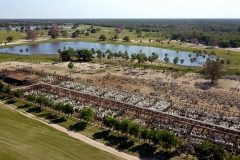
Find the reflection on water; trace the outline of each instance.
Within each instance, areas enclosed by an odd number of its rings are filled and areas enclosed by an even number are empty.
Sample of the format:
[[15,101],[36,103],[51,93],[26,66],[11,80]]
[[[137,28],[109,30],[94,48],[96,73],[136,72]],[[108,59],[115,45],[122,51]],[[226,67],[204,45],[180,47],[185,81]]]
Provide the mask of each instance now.
[[[179,59],[184,59],[184,61],[183,65],[188,65],[198,66],[202,65],[204,61],[208,58],[212,58],[208,56],[207,54],[205,58],[198,56],[197,61],[191,64],[190,59],[191,58],[196,56],[196,54],[194,53],[177,51],[159,48],[154,47],[142,46],[119,45],[115,44],[103,44],[99,43],[83,42],[58,42],[54,43],[48,43],[38,44],[28,45],[18,46],[7,48],[1,49],[2,52],[13,53],[21,54],[25,55],[36,54],[58,54],[57,50],[59,49],[63,50],[65,46],[67,50],[70,46],[76,50],[77,49],[89,49],[93,48],[96,50],[100,50],[105,51],[109,49],[113,52],[123,51],[122,52],[128,51],[129,55],[129,56],[134,53],[139,53],[140,50],[148,56],[153,52],[157,53],[159,55],[159,59],[163,61],[164,61],[165,55],[167,53],[170,60],[170,63],[173,63],[173,59],[178,56]],[[24,49],[22,53],[20,53],[20,49]],[[27,53],[26,48],[28,48],[28,52]],[[193,56],[189,57],[189,55],[190,54]],[[178,64],[180,64],[179,60]]]

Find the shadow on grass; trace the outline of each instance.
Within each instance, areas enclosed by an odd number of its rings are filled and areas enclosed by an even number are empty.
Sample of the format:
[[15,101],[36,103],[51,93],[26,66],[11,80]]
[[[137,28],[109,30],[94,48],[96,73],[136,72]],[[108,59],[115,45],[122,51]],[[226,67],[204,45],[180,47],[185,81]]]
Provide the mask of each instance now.
[[49,120],[53,120],[58,118],[59,116],[53,113],[46,113],[39,115],[39,116]]
[[157,148],[157,147],[147,143],[143,143],[143,144],[138,145],[131,148],[129,151],[134,152],[135,152],[139,153],[140,157],[144,157],[153,156]]
[[69,128],[69,130],[78,132],[81,131],[85,130],[87,125],[87,122],[79,122],[73,125],[70,125]]
[[108,136],[109,136],[110,130],[105,131],[107,130],[100,132],[98,132],[94,133],[93,136],[94,139],[103,139]]
[[27,112],[32,113],[32,112],[37,113],[39,113],[43,111],[41,108],[42,107],[31,107],[33,108],[29,108],[27,111]]
[[109,134],[112,132],[109,130],[105,130],[105,131],[94,133],[93,136],[94,139],[102,139],[107,142],[106,145],[111,146],[117,146],[117,149],[120,150],[124,150],[129,148],[133,146],[134,145],[134,141],[132,140],[129,141],[128,137],[117,134]]
[[154,154],[158,157],[164,157],[165,159],[163,160],[167,159],[166,160],[172,159],[174,157],[182,155],[177,151],[176,150],[171,152],[169,152],[161,150],[162,151],[160,151]]
[[32,107],[31,106],[30,104],[24,104],[26,105],[19,106],[16,108],[20,109]]
[[6,97],[4,96],[0,96],[0,99],[6,99]]
[[132,140],[128,141],[123,141],[119,144],[117,148],[118,150],[122,150],[131,148],[134,144],[134,141]]
[[4,103],[9,104],[13,104],[17,101],[13,100],[8,100],[10,101],[7,101]]
[[52,120],[51,119],[51,123],[59,123],[66,122],[68,120],[66,118],[62,116],[62,117]]

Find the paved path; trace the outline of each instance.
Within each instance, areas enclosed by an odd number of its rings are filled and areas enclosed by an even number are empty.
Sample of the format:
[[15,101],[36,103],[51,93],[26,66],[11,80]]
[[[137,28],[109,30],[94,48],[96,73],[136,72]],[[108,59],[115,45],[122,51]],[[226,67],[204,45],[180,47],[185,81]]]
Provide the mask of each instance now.
[[48,121],[44,119],[39,118],[34,115],[31,114],[23,111],[21,110],[17,110],[14,106],[5,104],[4,102],[0,101],[0,105],[1,104],[10,108],[17,111],[19,113],[25,116],[38,121],[54,128],[62,132],[66,133],[70,136],[74,138],[84,142],[90,145],[105,151],[120,157],[129,160],[139,160],[139,158],[128,154],[123,152],[121,152],[111,147],[105,145],[92,139],[85,136],[79,133],[73,132],[74,131],[69,131],[65,128],[56,124],[53,124]]

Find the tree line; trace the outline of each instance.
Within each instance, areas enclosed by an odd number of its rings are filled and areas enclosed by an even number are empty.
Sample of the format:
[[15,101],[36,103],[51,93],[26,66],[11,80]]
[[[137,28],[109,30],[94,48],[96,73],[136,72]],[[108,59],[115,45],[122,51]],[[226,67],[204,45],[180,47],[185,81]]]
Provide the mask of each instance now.
[[240,31],[240,20],[236,19],[74,19],[76,20],[67,19],[63,20],[59,19],[46,20],[42,19],[43,20],[0,20],[0,26],[4,27],[15,26],[33,26],[31,25],[41,26],[41,28],[54,24],[59,25],[65,25],[68,23],[74,24],[74,27],[84,24],[92,26],[102,26],[107,27],[118,28],[122,26],[131,32],[135,31],[137,35],[142,36],[141,31],[146,32],[145,37],[151,36],[158,37],[161,39],[179,40],[189,42],[193,39],[197,39],[199,44],[200,43],[210,46],[229,47],[240,47],[240,37],[239,39]]

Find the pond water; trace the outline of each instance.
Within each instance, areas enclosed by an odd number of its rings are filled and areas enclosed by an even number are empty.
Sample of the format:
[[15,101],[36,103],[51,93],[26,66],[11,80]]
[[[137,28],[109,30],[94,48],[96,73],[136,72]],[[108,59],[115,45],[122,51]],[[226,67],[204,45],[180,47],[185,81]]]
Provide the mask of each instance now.
[[[66,26],[62,25],[61,27],[61,25],[57,27],[65,29],[70,29],[73,27],[71,26]],[[14,26],[16,27],[11,27],[11,30],[14,31],[18,28],[20,31],[21,26]],[[30,27],[33,31],[37,26],[30,26]],[[1,30],[6,30],[6,28],[4,27],[0,27]],[[52,26],[48,26],[49,28]],[[38,27],[40,27],[39,25]],[[80,27],[79,26],[79,28],[80,28]]]
[[[173,59],[178,56],[179,59],[184,59],[184,63],[181,65],[185,65],[190,66],[190,65],[197,66],[201,66],[206,59],[209,58],[213,59],[207,55],[206,56],[205,58],[201,57],[201,56],[197,58],[197,61],[191,64],[190,59],[191,57],[195,57],[197,55],[194,53],[177,51],[159,48],[154,47],[142,46],[121,45],[111,44],[92,43],[90,42],[57,42],[55,43],[49,43],[37,44],[29,45],[17,46],[6,48],[2,48],[0,51],[2,52],[11,53],[15,53],[24,55],[39,54],[58,54],[57,50],[59,49],[63,50],[64,47],[68,48],[71,47],[75,49],[86,49],[91,50],[89,49],[94,48],[96,50],[107,51],[105,50],[109,49],[113,52],[123,51],[122,52],[128,51],[129,55],[129,56],[134,53],[139,53],[141,49],[148,57],[153,52],[157,53],[159,55],[159,59],[163,61],[165,57],[165,53],[167,53],[170,60],[170,63],[173,63]],[[22,51],[24,52],[20,53],[20,49],[24,50]],[[191,54],[192,56],[190,57],[187,55]],[[28,48],[28,52],[27,53],[26,48]],[[179,60],[178,64],[180,64]]]

